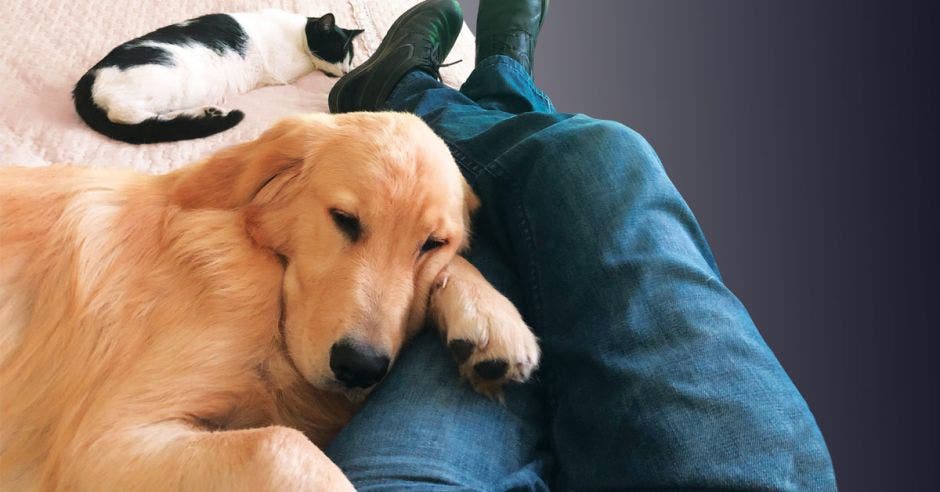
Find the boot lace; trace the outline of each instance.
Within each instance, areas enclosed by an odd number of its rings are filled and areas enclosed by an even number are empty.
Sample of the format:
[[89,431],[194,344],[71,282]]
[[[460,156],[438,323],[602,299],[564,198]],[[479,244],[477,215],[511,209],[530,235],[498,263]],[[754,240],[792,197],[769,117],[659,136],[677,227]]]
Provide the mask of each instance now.
[[450,63],[444,64],[441,54],[440,45],[436,43],[430,43],[426,46],[427,52],[425,58],[429,69],[440,82],[442,79],[439,69],[444,67],[448,67],[464,61],[460,59]]

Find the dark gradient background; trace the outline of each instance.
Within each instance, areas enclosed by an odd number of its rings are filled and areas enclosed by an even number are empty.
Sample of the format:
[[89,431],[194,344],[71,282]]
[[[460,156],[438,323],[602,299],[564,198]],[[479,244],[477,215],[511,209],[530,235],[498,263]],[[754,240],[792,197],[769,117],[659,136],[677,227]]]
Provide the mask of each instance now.
[[[871,1],[647,0],[554,0],[539,43],[535,79],[563,112],[581,112],[622,122],[642,133],[657,150],[669,174],[696,213],[715,252],[725,280],[747,306],[766,339],[808,401],[828,442],[841,490],[910,491],[931,489],[938,453],[937,313],[940,302],[937,169],[940,164],[940,16],[937,2]],[[461,0],[469,26],[475,27],[477,1]]]

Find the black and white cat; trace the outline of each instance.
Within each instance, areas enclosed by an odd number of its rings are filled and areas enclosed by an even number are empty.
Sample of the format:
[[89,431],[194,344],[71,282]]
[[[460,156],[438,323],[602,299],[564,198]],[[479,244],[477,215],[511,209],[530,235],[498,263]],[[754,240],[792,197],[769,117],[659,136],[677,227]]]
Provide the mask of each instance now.
[[207,15],[162,28],[118,46],[87,72],[76,85],[73,94],[76,111],[90,127],[109,137],[131,143],[151,143],[200,138],[226,130],[238,124],[245,115],[238,109],[226,112],[214,106],[230,94],[242,93],[260,86],[287,83],[316,69],[336,77],[348,71],[353,55],[352,39],[363,31],[338,28],[332,14],[309,18],[302,15],[272,9],[257,12]]

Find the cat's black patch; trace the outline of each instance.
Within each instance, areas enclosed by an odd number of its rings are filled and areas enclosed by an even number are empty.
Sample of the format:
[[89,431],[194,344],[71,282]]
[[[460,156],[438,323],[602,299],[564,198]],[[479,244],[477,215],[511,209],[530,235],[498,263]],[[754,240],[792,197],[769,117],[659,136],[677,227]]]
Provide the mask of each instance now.
[[129,67],[141,65],[154,64],[170,66],[174,65],[173,59],[171,53],[161,48],[150,46],[137,46],[128,44],[124,44],[112,50],[108,55],[92,68],[94,69],[106,67],[116,67],[123,70]]
[[196,43],[201,44],[211,49],[219,55],[223,55],[229,51],[237,53],[242,57],[246,54],[248,37],[238,22],[228,14],[209,14],[180,23],[163,27],[129,42],[151,41],[169,44],[182,45]]
[[228,129],[236,125],[244,118],[242,111],[234,110],[226,114],[209,111],[201,117],[179,116],[171,120],[149,119],[137,124],[123,124],[110,121],[105,111],[93,101],[92,90],[97,72],[93,70],[84,75],[76,85],[73,91],[74,102],[77,113],[91,128],[113,139],[135,144],[165,142],[205,137]]
[[156,64],[170,66],[175,65],[170,51],[158,47],[141,43],[154,42],[177,45],[202,44],[222,56],[227,52],[234,52],[244,57],[247,50],[248,36],[235,19],[226,14],[208,14],[185,22],[163,27],[145,35],[127,42],[115,48],[92,68],[116,67],[123,69],[139,65]]
[[321,59],[330,63],[337,63],[347,60],[351,60],[354,54],[352,40],[363,31],[359,29],[346,30],[336,25],[334,15],[330,13],[318,18],[314,17],[309,18],[305,30],[308,47],[312,54]]

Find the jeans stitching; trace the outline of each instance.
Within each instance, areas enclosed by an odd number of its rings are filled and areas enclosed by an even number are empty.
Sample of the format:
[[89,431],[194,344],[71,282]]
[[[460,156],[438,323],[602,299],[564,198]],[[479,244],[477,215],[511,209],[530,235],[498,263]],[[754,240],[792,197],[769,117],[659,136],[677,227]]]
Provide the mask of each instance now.
[[505,171],[502,167],[496,165],[494,161],[485,165],[474,159],[468,156],[468,154],[462,150],[459,144],[451,142],[445,142],[451,150],[459,167],[466,170],[475,179],[484,173],[495,178],[501,178]]
[[509,69],[515,72],[521,76],[527,86],[528,89],[541,99],[550,108],[554,111],[554,106],[551,102],[546,94],[539,88],[535,84],[530,74],[522,69],[520,65],[516,62],[509,62],[503,61]]
[[[521,183],[518,179],[513,177],[505,180],[516,201],[515,207],[519,225],[527,253],[524,262],[528,264],[528,280],[520,287],[530,293],[532,321],[535,326],[543,330],[547,328],[543,305],[541,274],[538,263],[535,259],[537,252],[537,247],[528,212],[522,199]],[[558,397],[554,390],[558,387],[558,379],[552,373],[551,366],[544,366],[537,370],[537,379],[533,378],[531,384],[537,384],[541,387],[544,400],[549,410],[558,408]],[[546,431],[550,449],[555,449],[554,437],[551,431]]]
[[[505,169],[497,164],[497,159],[486,166],[480,165],[476,160],[471,158],[454,143],[448,143],[458,165],[472,175],[475,180],[480,174],[485,173],[497,179],[503,179],[517,201],[515,207],[520,227],[520,232],[525,243],[526,252],[534,253],[525,259],[528,264],[528,283],[531,287],[532,307],[538,325],[544,325],[544,317],[542,308],[541,277],[538,267],[538,263],[532,258],[536,249],[536,244],[526,209],[522,200],[522,188],[518,178],[507,178],[503,176]],[[494,167],[501,172],[494,172]]]
[[[523,290],[529,293],[531,306],[532,322],[535,326],[544,328],[546,323],[543,309],[541,275],[537,262],[534,258],[536,251],[536,243],[530,223],[529,216],[522,199],[522,185],[517,178],[503,178],[502,174],[507,170],[501,166],[495,166],[497,158],[488,166],[482,166],[474,159],[470,158],[455,144],[448,143],[458,165],[476,178],[481,174],[485,173],[497,179],[503,179],[516,201],[514,208],[527,255],[524,259],[520,259],[520,263],[528,265],[526,279],[521,286]],[[549,407],[557,407],[558,398],[553,391],[555,379],[546,366],[539,370],[540,385],[543,389],[544,397]],[[492,172],[494,167],[501,172],[497,173]]]
[[532,310],[535,317],[536,325],[544,326],[545,322],[542,304],[541,284],[540,280],[541,276],[538,266],[538,262],[534,259],[536,248],[536,244],[530,223],[529,216],[522,199],[521,185],[517,179],[511,178],[505,180],[516,201],[515,207],[521,235],[525,244],[525,250],[529,253],[524,260],[528,264],[527,273],[529,289],[531,293]]
[[445,142],[450,149],[459,167],[466,171],[466,173],[471,175],[474,179],[478,178],[484,168],[473,159],[469,158],[466,153],[461,150],[457,144],[449,142]]
[[534,81],[529,73],[523,69],[518,62],[504,55],[495,55],[486,59],[491,61],[477,65],[477,68],[482,67],[486,68],[494,66],[504,65],[508,70],[512,71],[521,76],[529,90],[535,94],[539,98],[550,108],[551,112],[555,112],[555,107],[545,93],[535,85]]
[[[443,480],[434,481],[435,484],[453,487],[462,487],[461,490],[486,490],[481,482],[465,470],[459,470],[450,467],[436,466],[420,460],[412,460],[404,459],[397,463],[383,463],[385,468],[401,470],[416,466],[421,467],[422,472],[435,473],[442,477],[447,477]],[[357,467],[373,470],[376,468],[376,464],[367,459],[354,459],[343,461],[344,471],[353,473],[353,479],[361,478],[354,475]],[[385,476],[381,478],[381,485],[386,485],[389,477]],[[367,477],[368,482],[375,481],[375,477]],[[426,480],[426,476],[419,480]],[[427,481],[422,482],[427,485]]]

